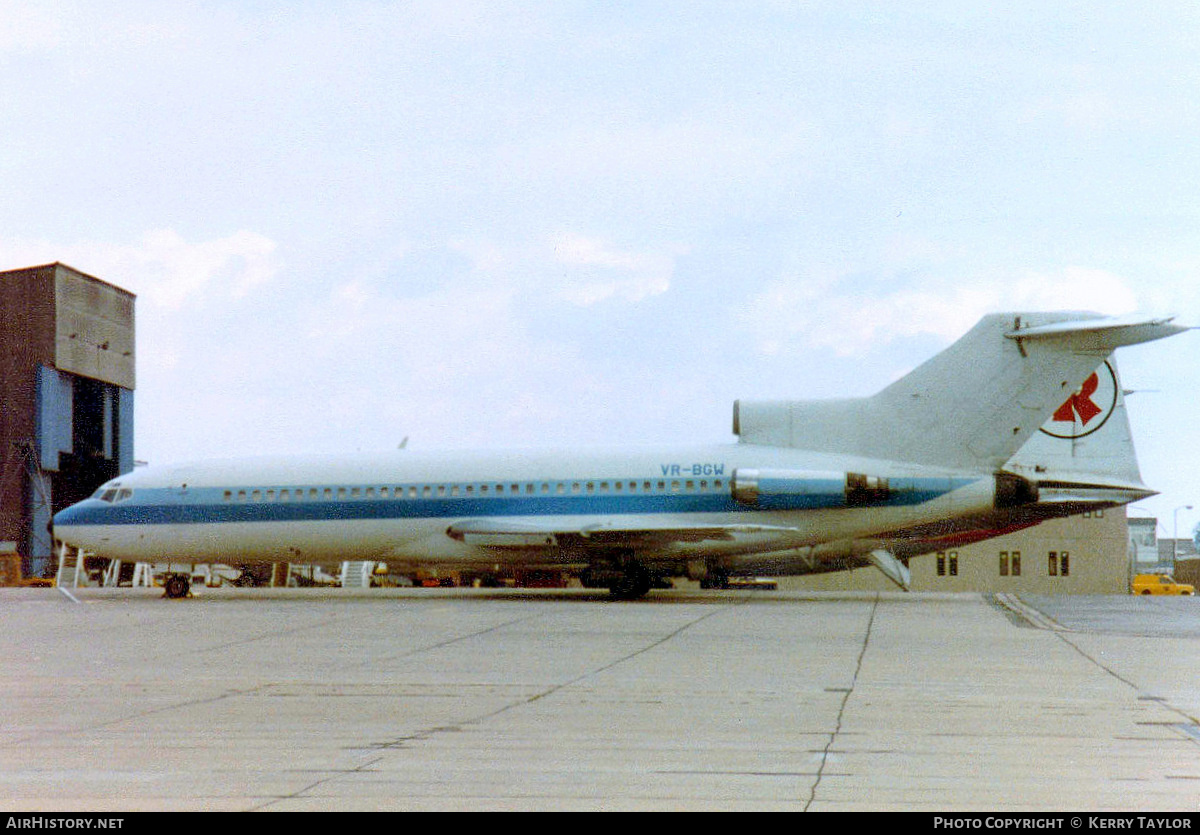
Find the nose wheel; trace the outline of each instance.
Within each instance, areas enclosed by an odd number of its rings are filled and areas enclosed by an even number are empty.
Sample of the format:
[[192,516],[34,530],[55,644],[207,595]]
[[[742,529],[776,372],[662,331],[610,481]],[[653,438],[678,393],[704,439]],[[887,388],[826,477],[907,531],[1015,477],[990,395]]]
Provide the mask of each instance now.
[[171,574],[164,578],[164,596],[169,599],[180,599],[190,596],[190,587],[191,581],[189,575],[179,574]]

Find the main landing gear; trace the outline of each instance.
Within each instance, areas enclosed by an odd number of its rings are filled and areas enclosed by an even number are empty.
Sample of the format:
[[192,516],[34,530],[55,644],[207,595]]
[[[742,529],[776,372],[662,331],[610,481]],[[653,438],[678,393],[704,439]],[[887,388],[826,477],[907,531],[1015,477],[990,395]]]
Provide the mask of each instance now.
[[580,579],[586,588],[608,588],[612,600],[634,600],[645,596],[654,585],[655,577],[653,573],[630,555],[594,563],[582,572]]
[[701,589],[716,589],[721,590],[729,588],[729,576],[728,571],[722,568],[711,568],[700,582]]
[[638,562],[631,560],[621,566],[621,572],[611,583],[609,587],[612,600],[634,600],[645,596],[652,586],[653,578],[650,571]]

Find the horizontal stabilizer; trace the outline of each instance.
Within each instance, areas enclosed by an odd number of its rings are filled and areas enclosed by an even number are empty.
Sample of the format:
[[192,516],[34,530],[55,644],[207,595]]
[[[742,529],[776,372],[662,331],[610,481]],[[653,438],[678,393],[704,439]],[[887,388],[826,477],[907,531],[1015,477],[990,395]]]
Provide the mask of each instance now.
[[1059,340],[1069,342],[1071,349],[1076,351],[1099,352],[1106,356],[1117,348],[1159,339],[1186,331],[1188,327],[1173,324],[1173,317],[1161,318],[1126,316],[1078,321],[1070,321],[1024,327],[1018,322],[1016,327],[1004,335],[1019,342],[1026,340]]

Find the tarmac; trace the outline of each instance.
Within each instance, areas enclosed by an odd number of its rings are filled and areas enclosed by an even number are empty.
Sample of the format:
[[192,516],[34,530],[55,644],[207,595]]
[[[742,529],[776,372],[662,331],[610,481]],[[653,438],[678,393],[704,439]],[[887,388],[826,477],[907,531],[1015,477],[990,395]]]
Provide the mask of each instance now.
[[378,589],[372,590],[200,589],[192,600],[167,600],[151,589],[0,589],[0,809],[12,812],[179,810],[762,810],[1033,811],[1196,811],[1200,806],[1200,602],[1196,598],[1060,597],[953,594],[656,591],[640,602],[617,602],[585,590]]

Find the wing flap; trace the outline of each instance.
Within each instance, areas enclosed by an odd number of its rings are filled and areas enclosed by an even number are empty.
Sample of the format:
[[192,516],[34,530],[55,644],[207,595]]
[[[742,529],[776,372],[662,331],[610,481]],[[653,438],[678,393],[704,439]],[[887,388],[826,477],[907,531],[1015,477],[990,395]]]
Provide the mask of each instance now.
[[794,534],[798,530],[792,527],[754,524],[712,525],[673,522],[664,520],[633,525],[609,524],[574,524],[549,520],[541,522],[516,522],[505,519],[473,519],[454,523],[446,530],[449,537],[471,545],[500,548],[556,548],[571,545],[584,548],[641,547],[663,546],[675,543],[694,543],[708,541],[732,541],[737,535]]

